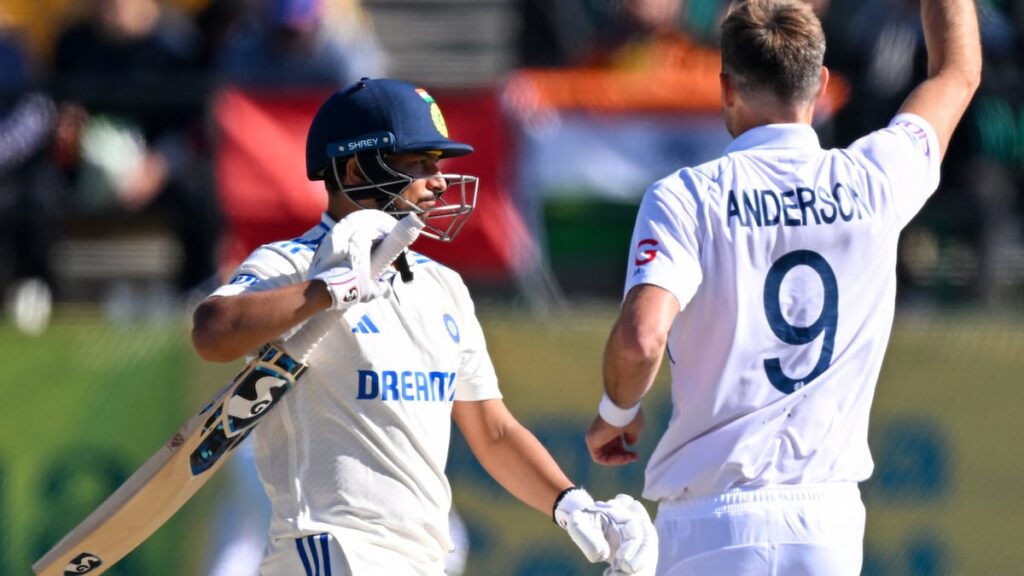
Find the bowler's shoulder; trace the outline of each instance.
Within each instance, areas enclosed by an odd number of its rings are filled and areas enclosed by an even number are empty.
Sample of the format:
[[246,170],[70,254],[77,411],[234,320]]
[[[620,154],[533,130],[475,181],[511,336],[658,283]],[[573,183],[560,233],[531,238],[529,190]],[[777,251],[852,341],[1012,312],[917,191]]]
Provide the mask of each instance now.
[[716,183],[722,170],[717,161],[713,161],[690,167],[683,167],[668,175],[654,182],[647,190],[646,197],[652,200],[678,202],[687,205],[700,206],[703,202],[703,198],[713,190],[717,188]]
[[930,157],[939,155],[937,136],[934,128],[926,119],[913,114],[903,113],[895,116],[888,125],[866,134],[849,145],[843,152],[862,155],[870,158],[881,157],[898,160],[905,155]]

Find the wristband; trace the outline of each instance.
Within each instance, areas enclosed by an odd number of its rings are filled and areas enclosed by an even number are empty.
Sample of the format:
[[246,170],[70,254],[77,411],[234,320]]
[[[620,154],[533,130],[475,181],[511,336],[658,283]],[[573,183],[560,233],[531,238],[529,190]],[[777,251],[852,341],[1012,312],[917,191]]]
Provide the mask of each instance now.
[[[558,504],[561,504],[565,497],[573,492],[578,490],[582,493],[581,497],[588,502],[593,503],[593,500],[587,492],[587,491],[578,486],[569,486],[569,487],[561,491],[555,499],[555,503],[551,505],[551,521],[558,525]],[[572,499],[569,499],[568,503],[573,504]]]
[[628,408],[621,408],[612,401],[606,392],[602,397],[598,409],[598,413],[603,420],[615,427],[624,427],[633,421],[640,409],[640,402]]

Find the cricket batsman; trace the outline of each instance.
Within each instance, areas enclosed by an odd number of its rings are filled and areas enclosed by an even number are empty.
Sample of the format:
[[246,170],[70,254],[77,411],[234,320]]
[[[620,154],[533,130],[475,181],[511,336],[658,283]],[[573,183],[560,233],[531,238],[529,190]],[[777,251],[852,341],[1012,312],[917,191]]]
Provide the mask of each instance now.
[[418,219],[423,235],[446,243],[455,239],[476,203],[477,178],[440,172],[439,161],[473,152],[472,146],[451,140],[440,107],[426,90],[393,79],[364,79],[328,98],[314,117],[308,135],[305,168],[309,180],[324,182],[329,204],[320,221],[302,236],[259,247],[241,264],[228,283],[215,291],[195,312],[192,339],[198,354],[208,360],[228,363],[293,332],[316,315],[334,314],[331,326],[307,359],[305,378],[252,433],[255,462],[272,506],[272,521],[261,576],[338,575],[370,576],[443,575],[445,554],[453,547],[448,530],[452,494],[445,473],[452,419],[487,472],[516,498],[555,520],[591,562],[608,562],[607,574],[652,574],[656,562],[657,536],[643,505],[624,494],[600,503],[570,481],[542,445],[507,411],[470,295],[457,272],[412,251],[380,277],[370,275],[370,255],[375,242],[396,227],[397,218]]

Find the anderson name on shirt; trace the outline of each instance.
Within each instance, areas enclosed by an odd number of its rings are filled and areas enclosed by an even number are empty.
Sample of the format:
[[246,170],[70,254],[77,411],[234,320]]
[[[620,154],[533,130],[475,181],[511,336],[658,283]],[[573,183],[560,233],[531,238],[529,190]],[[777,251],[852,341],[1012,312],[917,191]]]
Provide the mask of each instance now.
[[831,189],[800,187],[785,191],[765,190],[730,190],[727,197],[726,212],[727,224],[751,228],[755,227],[824,225],[863,219],[872,215],[870,206],[855,189],[843,183],[836,183]]

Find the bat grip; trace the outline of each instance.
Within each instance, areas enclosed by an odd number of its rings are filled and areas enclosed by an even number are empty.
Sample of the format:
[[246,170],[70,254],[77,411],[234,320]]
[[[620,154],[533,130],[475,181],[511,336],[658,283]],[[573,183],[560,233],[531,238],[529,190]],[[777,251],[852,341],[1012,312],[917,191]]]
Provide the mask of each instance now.
[[[423,222],[412,213],[402,218],[371,252],[371,275],[377,279],[398,258],[404,256],[403,251],[415,241],[424,226]],[[330,310],[314,315],[296,332],[282,343],[293,358],[304,363],[317,344],[338,321],[341,311]]]

